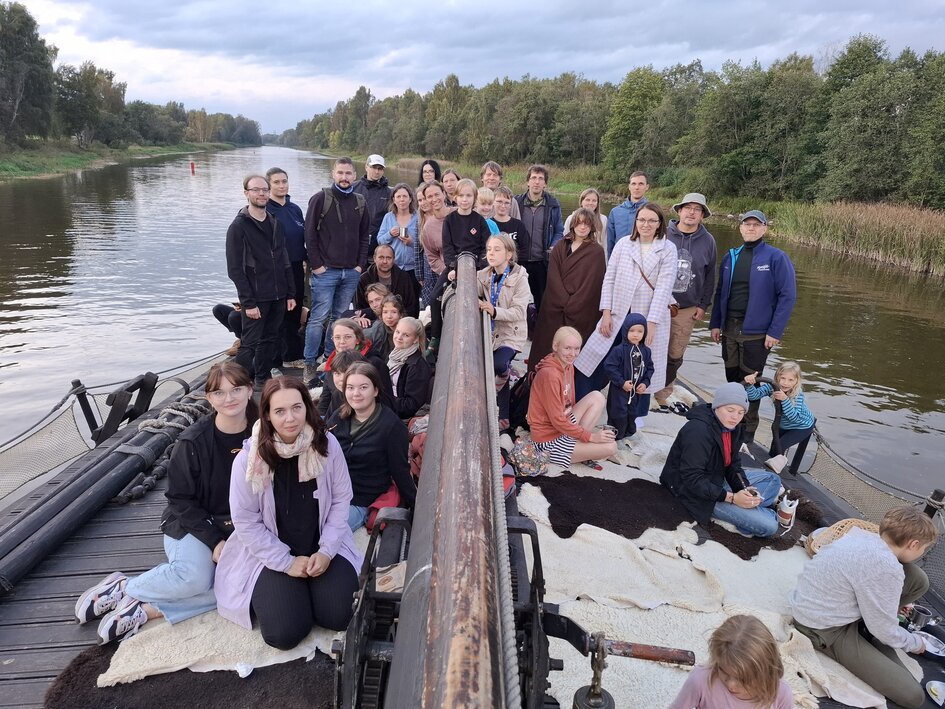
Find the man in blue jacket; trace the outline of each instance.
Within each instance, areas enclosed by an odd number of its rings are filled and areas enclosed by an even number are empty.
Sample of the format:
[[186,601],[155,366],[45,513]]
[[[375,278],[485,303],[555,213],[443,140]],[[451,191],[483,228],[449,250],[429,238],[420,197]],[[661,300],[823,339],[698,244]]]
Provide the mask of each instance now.
[[627,200],[613,208],[609,214],[606,228],[607,236],[607,252],[608,258],[619,239],[632,233],[634,228],[637,210],[649,201],[644,196],[649,186],[646,174],[640,171],[635,171],[630,174],[628,188],[629,196]]
[[279,167],[274,167],[267,170],[266,175],[270,183],[270,193],[266,208],[267,212],[276,218],[281,226],[290,263],[294,285],[294,292],[298,295],[299,306],[285,314],[282,327],[282,342],[276,354],[276,362],[281,363],[283,367],[303,367],[304,341],[300,334],[302,308],[301,303],[304,292],[304,265],[307,258],[304,237],[304,219],[302,209],[292,201],[288,193],[289,186],[287,173]]
[[[763,238],[767,230],[767,219],[762,211],[753,210],[742,215],[740,229],[744,244],[736,249],[730,249],[721,262],[710,324],[712,340],[721,343],[727,382],[741,382],[747,374],[763,371],[769,351],[782,339],[796,299],[796,284],[794,267],[786,253],[766,243]],[[751,402],[745,419],[746,442],[751,442],[758,425],[759,400]]]
[[527,175],[527,192],[514,196],[521,213],[521,220],[526,227],[527,238],[523,239],[523,235],[518,236],[518,263],[528,272],[528,280],[536,310],[540,308],[541,302],[547,279],[548,252],[563,236],[563,220],[559,201],[546,191],[549,173],[545,166],[536,164],[529,167]]

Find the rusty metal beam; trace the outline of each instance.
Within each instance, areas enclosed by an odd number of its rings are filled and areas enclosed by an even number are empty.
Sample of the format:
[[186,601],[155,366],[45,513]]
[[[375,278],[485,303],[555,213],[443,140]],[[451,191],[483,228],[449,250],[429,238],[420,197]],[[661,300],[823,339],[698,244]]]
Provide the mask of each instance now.
[[485,388],[485,365],[474,256],[460,255],[456,291],[447,302],[428,431],[395,646],[385,704],[388,709],[407,707],[505,707],[505,682],[518,682],[517,677],[506,678],[502,653],[497,572],[495,506],[488,424],[495,413],[488,410]]

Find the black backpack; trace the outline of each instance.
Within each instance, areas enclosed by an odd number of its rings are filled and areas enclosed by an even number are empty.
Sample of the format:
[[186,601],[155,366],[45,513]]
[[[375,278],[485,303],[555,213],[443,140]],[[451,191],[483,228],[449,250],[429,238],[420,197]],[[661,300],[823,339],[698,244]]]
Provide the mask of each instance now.
[[513,432],[520,427],[529,430],[529,426],[527,421],[527,417],[531,384],[536,373],[533,371],[518,379],[512,387],[510,393],[510,405],[509,409],[510,421],[510,427]]

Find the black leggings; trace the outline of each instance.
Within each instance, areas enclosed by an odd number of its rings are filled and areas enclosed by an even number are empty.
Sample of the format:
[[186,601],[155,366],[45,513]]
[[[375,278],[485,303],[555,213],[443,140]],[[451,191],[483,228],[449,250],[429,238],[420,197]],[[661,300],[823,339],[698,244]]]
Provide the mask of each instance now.
[[311,578],[296,578],[265,567],[257,580],[252,594],[251,607],[257,618],[262,636],[267,645],[283,650],[293,649],[308,635],[314,625],[334,630],[344,630],[352,616],[353,595],[358,591],[358,576],[352,565],[341,556],[335,556],[322,576]]

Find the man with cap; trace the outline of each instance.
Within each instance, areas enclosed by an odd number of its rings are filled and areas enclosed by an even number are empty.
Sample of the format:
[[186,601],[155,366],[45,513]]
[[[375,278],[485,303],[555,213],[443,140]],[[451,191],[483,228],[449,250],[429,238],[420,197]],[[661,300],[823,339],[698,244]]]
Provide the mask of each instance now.
[[373,257],[374,250],[377,245],[377,235],[384,216],[388,210],[391,192],[388,180],[384,175],[385,165],[384,158],[378,154],[370,154],[365,165],[365,175],[354,183],[354,192],[361,194],[365,199],[369,220],[369,259]]
[[628,198],[622,203],[613,208],[609,214],[606,229],[607,256],[609,257],[619,239],[629,235],[633,232],[635,224],[637,210],[648,201],[644,195],[649,187],[648,179],[645,173],[641,171],[634,171],[630,175],[628,183]]
[[678,262],[676,281],[673,287],[673,296],[679,308],[677,315],[670,320],[670,334],[666,372],[666,386],[654,395],[660,411],[685,414],[689,408],[681,401],[669,402],[678,370],[681,366],[695,323],[702,320],[711,303],[715,287],[715,276],[717,260],[717,249],[714,237],[704,226],[703,219],[711,216],[705,196],[699,193],[688,193],[672,208],[680,217],[668,223],[666,238],[676,245]]
[[678,433],[669,453],[659,481],[673,493],[701,526],[706,527],[712,518],[730,523],[747,536],[769,537],[776,533],[779,525],[774,507],[780,493],[780,477],[768,471],[742,468],[739,451],[744,431],[742,420],[748,407],[747,393],[742,384],[731,382],[718,387],[711,404],[696,405],[687,413],[687,422]]
[[[712,339],[721,344],[727,382],[741,382],[745,376],[754,372],[761,374],[771,349],[781,341],[796,299],[796,282],[793,264],[786,253],[766,243],[763,238],[767,230],[767,219],[762,211],[753,210],[741,215],[740,230],[744,243],[740,247],[731,249],[722,259],[710,323]],[[752,442],[758,425],[758,409],[761,401],[757,400],[750,403],[746,417],[746,442]]]

